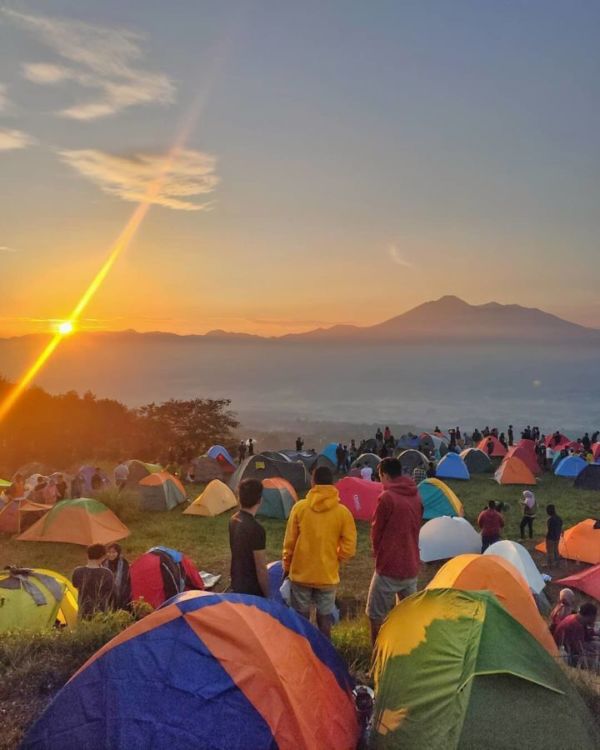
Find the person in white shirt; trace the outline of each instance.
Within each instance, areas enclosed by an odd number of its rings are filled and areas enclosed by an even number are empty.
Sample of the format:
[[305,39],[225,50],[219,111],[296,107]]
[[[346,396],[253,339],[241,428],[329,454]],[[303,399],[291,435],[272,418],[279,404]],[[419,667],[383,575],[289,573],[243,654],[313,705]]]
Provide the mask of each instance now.
[[372,478],[373,472],[372,468],[368,466],[365,466],[361,468],[360,473],[362,479],[366,481],[372,481]]
[[129,468],[125,462],[121,462],[114,470],[115,483],[119,491],[123,489],[126,485],[129,477]]

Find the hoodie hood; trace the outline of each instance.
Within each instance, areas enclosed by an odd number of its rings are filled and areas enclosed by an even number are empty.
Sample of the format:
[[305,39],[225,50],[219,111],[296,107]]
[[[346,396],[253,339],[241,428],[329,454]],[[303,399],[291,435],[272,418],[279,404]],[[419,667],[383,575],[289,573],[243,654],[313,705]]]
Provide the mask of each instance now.
[[416,484],[412,478],[407,476],[402,476],[388,482],[384,482],[383,486],[384,490],[388,490],[397,493],[408,496],[413,496],[418,493]]
[[307,499],[309,507],[316,512],[324,512],[330,510],[339,504],[339,493],[336,487],[332,485],[316,485],[307,493]]

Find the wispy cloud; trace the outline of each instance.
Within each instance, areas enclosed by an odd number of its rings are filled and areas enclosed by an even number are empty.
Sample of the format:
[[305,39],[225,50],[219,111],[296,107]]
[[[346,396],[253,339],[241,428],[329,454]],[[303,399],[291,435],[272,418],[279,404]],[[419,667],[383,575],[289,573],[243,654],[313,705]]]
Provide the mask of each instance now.
[[415,265],[406,258],[403,252],[400,248],[396,243],[393,243],[388,246],[388,254],[391,260],[398,265],[407,268],[411,268]]
[[0,83],[0,113],[4,112],[8,109],[9,105],[9,101],[7,95],[7,87],[3,84]]
[[34,34],[55,54],[69,64],[65,65],[48,62],[25,63],[22,74],[29,80],[40,85],[55,85],[66,82],[72,82],[96,92],[92,97],[84,101],[79,101],[58,113],[62,116],[78,120],[91,120],[112,115],[132,106],[144,104],[166,104],[174,100],[175,88],[168,75],[134,66],[143,58],[142,43],[143,37],[129,30],[94,25],[72,20],[24,14],[6,8],[3,12],[16,23]]
[[33,137],[19,130],[0,129],[0,151],[4,151],[22,149],[34,144],[36,141]]
[[12,253],[16,253],[20,251],[16,248],[11,247],[3,245],[0,245],[0,252]]
[[194,201],[198,196],[210,194],[217,186],[219,179],[215,172],[216,160],[213,156],[194,150],[181,150],[168,160],[164,155],[145,153],[129,155],[117,155],[91,149],[87,150],[64,150],[59,153],[67,164],[100,187],[106,193],[117,196],[127,201],[139,202],[147,199],[147,191],[158,175],[162,175],[160,189],[150,202],[178,210],[197,211],[210,209],[210,203]]

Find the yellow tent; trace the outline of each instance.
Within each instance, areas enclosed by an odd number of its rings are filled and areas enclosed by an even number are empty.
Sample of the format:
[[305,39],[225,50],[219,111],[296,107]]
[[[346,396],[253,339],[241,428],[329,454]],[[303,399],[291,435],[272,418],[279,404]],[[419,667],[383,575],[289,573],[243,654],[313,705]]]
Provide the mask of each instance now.
[[220,480],[216,479],[208,484],[204,490],[184,512],[186,514],[213,517],[225,512],[237,506],[237,500],[235,495],[231,489]]

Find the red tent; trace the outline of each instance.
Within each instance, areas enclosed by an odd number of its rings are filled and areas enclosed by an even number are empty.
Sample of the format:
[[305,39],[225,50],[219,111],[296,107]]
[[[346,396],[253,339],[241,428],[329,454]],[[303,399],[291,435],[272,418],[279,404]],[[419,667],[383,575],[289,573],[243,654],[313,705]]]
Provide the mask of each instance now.
[[555,437],[553,433],[546,436],[545,441],[545,445],[555,451],[560,451],[564,447],[568,445],[571,441],[568,437],[562,434],[559,435],[559,442],[555,444]]
[[515,456],[521,459],[534,475],[541,473],[540,468],[535,449],[535,443],[531,440],[521,439],[517,445],[508,450],[507,457]]
[[598,461],[600,458],[600,444],[599,442],[592,444],[592,452],[594,460],[594,461]]
[[379,482],[375,482],[352,477],[347,477],[339,481],[335,485],[339,492],[341,503],[347,507],[351,512],[354,518],[358,520],[370,521],[374,513],[378,499],[383,490],[383,485]]
[[575,588],[581,591],[595,599],[600,601],[600,564],[598,564],[567,577],[556,581],[556,583],[569,587]]

